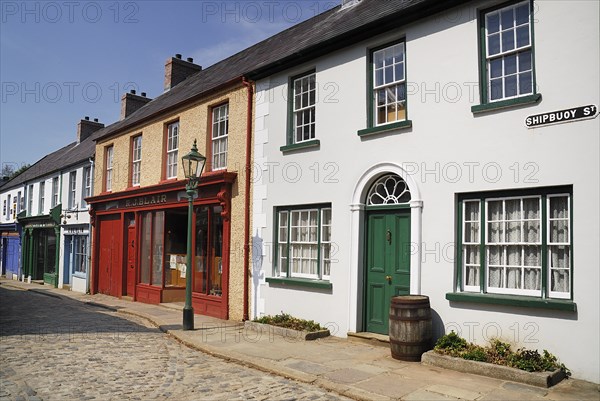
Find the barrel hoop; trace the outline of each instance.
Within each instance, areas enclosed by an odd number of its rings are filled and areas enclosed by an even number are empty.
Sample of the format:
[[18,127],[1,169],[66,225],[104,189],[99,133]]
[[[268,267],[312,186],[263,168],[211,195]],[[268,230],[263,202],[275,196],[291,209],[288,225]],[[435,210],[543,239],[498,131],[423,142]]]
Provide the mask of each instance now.
[[419,346],[428,345],[430,339],[425,339],[421,341],[415,342],[409,342],[401,341],[393,339],[390,338],[390,343],[399,345],[410,346]]
[[393,299],[392,300],[391,304],[394,305],[398,305],[403,306],[409,308],[426,307],[430,307],[430,303],[428,302],[414,302],[410,303],[400,302],[396,301],[395,303]]

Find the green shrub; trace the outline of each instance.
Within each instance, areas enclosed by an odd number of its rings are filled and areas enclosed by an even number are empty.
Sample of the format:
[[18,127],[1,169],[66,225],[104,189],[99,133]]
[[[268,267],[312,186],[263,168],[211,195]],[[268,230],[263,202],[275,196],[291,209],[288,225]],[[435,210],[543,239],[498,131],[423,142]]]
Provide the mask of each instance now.
[[435,345],[434,349],[440,353],[449,355],[454,356],[459,356],[460,353],[467,349],[468,344],[466,340],[457,335],[453,330],[449,333],[439,338]]
[[489,345],[485,347],[480,346],[469,343],[452,331],[452,332],[441,337],[436,343],[434,350],[438,353],[475,361],[485,362],[512,367],[531,372],[536,372],[553,371],[559,369],[570,375],[569,369],[563,364],[559,362],[557,357],[545,350],[541,356],[537,350],[529,350],[522,348],[512,352],[510,344],[497,339],[490,340]]
[[503,342],[498,339],[490,339],[490,345],[487,349],[488,362],[500,365],[507,365],[507,357],[512,354],[512,352],[510,344]]
[[515,367],[519,369],[531,372],[540,371],[553,371],[557,369],[560,369],[568,373],[569,371],[564,364],[559,363],[557,357],[545,350],[541,356],[537,350],[533,350],[519,349],[508,358],[509,366]]
[[486,362],[488,361],[488,357],[486,351],[483,347],[475,345],[473,345],[462,354],[462,358],[468,360],[478,361],[482,362]]
[[296,318],[288,314],[281,312],[282,313],[272,316],[269,315],[254,319],[254,322],[287,328],[295,330],[312,332],[322,330],[322,327],[317,323],[312,320],[307,320]]

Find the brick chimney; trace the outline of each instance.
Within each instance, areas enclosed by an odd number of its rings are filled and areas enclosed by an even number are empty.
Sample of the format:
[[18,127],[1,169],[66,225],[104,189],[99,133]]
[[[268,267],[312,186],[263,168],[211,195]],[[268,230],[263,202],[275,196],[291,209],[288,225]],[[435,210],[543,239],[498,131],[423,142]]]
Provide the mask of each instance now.
[[187,58],[187,61],[183,60],[181,54],[176,54],[175,57],[172,57],[166,61],[165,68],[164,91],[166,92],[192,75],[202,70],[202,67],[193,63],[193,58]]
[[104,127],[104,123],[99,123],[97,118],[90,122],[90,118],[87,116],[78,123],[77,132],[77,144],[83,141],[96,131]]
[[130,93],[125,93],[121,98],[121,112],[120,119],[123,120],[124,119],[153,99],[151,99],[146,97],[146,93],[142,91],[141,95],[137,95],[135,90],[131,90]]

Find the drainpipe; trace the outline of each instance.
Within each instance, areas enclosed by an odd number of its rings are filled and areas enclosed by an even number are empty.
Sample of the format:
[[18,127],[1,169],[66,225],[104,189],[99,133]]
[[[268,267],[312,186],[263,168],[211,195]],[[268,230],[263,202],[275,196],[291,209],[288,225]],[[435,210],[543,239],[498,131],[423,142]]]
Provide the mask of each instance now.
[[[91,217],[89,214],[89,205],[87,205],[88,211],[89,222],[88,227],[88,233],[87,251],[86,270],[86,294],[90,293],[90,281],[91,259],[91,255],[92,231]],[[90,169],[90,186],[91,196],[94,192],[94,159],[89,157]],[[85,182],[83,190],[85,191]]]
[[242,77],[242,82],[247,89],[247,111],[246,144],[245,189],[245,208],[246,212],[244,222],[244,278],[243,313],[243,320],[246,321],[249,317],[249,304],[248,300],[249,294],[249,271],[250,249],[250,212],[250,196],[251,174],[252,168],[251,163],[252,159],[251,155],[252,151],[252,123],[253,101],[253,86],[251,81],[247,81],[245,77]]

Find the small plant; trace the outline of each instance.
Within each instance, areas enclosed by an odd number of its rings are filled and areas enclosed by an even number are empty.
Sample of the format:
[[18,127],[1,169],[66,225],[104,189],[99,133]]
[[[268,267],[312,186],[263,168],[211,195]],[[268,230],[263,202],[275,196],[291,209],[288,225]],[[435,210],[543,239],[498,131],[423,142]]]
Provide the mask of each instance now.
[[482,362],[486,362],[488,361],[488,357],[486,351],[483,347],[475,345],[473,345],[467,349],[462,355],[463,360],[464,359],[478,361]]
[[536,350],[518,349],[516,352],[511,350],[511,345],[498,339],[491,339],[487,348],[470,343],[453,332],[441,337],[436,343],[434,350],[439,353],[468,360],[484,362],[513,367],[530,372],[536,372],[553,371],[559,369],[570,375],[569,369],[563,364],[559,362],[557,357],[545,350],[542,355]]
[[269,315],[254,319],[254,322],[292,329],[294,330],[311,332],[318,331],[322,330],[322,327],[317,323],[312,320],[308,320],[296,318],[287,313],[281,312],[282,313],[272,316]]
[[449,333],[439,338],[434,348],[437,352],[453,356],[459,356],[460,353],[466,350],[468,345],[466,340],[457,335],[453,330]]
[[507,365],[507,357],[512,354],[511,345],[498,339],[492,339],[488,348],[488,362],[500,365]]
[[552,371],[558,369],[565,371],[568,375],[570,373],[569,369],[563,364],[559,363],[557,357],[545,350],[543,350],[543,355],[540,355],[537,350],[532,350],[520,349],[508,358],[509,366],[514,367],[531,372],[538,371]]

